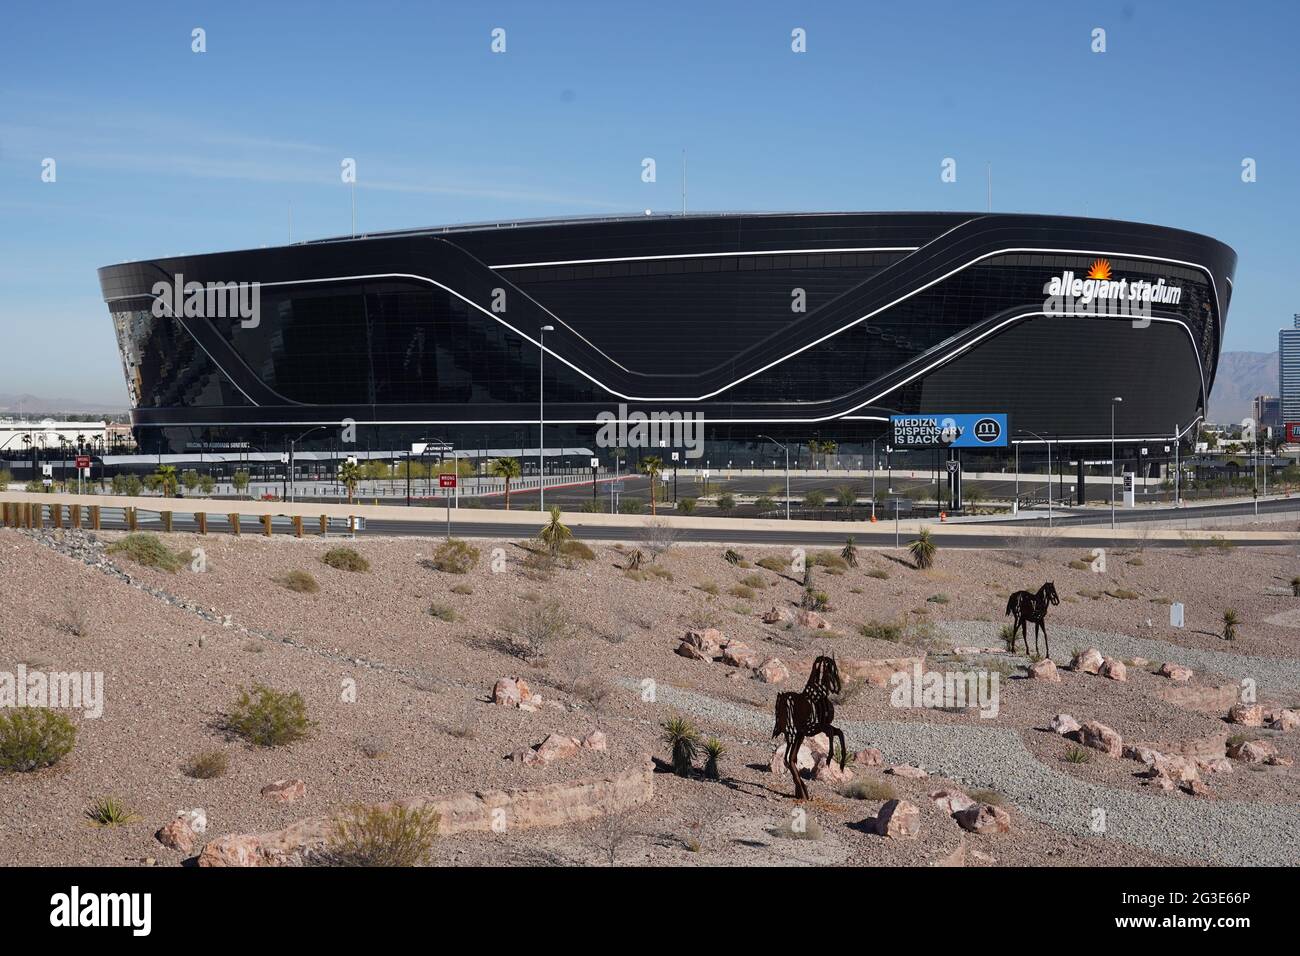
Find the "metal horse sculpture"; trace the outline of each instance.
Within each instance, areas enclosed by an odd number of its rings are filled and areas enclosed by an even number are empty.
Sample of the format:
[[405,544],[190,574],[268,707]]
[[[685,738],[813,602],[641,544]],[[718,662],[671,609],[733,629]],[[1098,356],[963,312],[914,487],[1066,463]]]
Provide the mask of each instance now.
[[796,799],[807,799],[808,788],[800,776],[797,765],[799,749],[805,738],[825,732],[832,746],[831,757],[836,737],[840,745],[840,769],[844,769],[847,755],[844,733],[832,724],[835,712],[830,697],[841,692],[842,686],[835,659],[827,656],[820,656],[815,659],[807,684],[801,692],[783,692],[777,695],[775,707],[775,724],[772,736],[783,735],[786,743],[784,763],[790,771],[794,782]]
[[1045,582],[1036,594],[1021,590],[1010,595],[1005,613],[1013,615],[1012,633],[1020,629],[1024,643],[1026,656],[1029,654],[1027,635],[1027,628],[1029,621],[1035,625],[1035,653],[1038,653],[1038,637],[1040,628],[1043,634],[1044,648],[1050,658],[1050,651],[1045,620],[1049,605],[1059,605],[1060,600],[1053,582]]

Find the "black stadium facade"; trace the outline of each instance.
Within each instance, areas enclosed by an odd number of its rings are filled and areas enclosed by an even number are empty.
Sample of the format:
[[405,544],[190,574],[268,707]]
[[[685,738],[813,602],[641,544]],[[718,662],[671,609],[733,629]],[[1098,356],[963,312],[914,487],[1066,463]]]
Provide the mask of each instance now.
[[[1158,442],[1189,428],[1206,407],[1223,336],[1236,259],[1231,248],[1207,236],[1152,225],[1054,216],[940,213],[819,213],[650,216],[509,223],[406,231],[108,266],[98,272],[124,362],[138,443],[149,454],[245,449],[275,453],[316,425],[297,448],[348,452],[408,449],[413,441],[446,441],[459,451],[535,453],[542,419],[548,455],[608,454],[601,423],[637,421],[644,416],[703,416],[703,456],[715,466],[773,457],[766,436],[802,447],[815,436],[852,455],[887,435],[891,415],[1004,413],[1012,441],[1102,445],[1111,439],[1112,397],[1123,397],[1115,427],[1121,443]],[[355,423],[355,445],[339,445],[343,423]]]

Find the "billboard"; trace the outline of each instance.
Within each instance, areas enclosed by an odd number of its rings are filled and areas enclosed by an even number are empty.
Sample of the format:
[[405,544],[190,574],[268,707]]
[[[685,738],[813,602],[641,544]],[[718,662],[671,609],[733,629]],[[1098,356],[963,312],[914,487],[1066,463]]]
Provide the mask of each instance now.
[[1285,424],[1285,439],[1286,443],[1300,443],[1300,423],[1292,423],[1290,422]]
[[982,414],[928,414],[891,416],[892,444],[897,447],[910,448],[961,448],[1006,447],[1008,443],[1007,415],[1003,413]]

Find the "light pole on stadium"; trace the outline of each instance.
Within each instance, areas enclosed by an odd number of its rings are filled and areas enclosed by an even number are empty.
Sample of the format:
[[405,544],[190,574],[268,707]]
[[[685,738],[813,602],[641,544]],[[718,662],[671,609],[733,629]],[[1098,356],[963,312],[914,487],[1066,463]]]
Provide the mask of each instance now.
[[[1052,471],[1051,442],[1031,430],[1025,429],[1019,429],[1018,431],[1032,436],[1045,444],[1047,448],[1048,457],[1047,462],[1047,499],[1049,528],[1052,527],[1053,516],[1052,505]],[[1018,498],[1018,443],[1016,447],[1017,465],[1017,500]]]
[[545,507],[544,502],[544,381],[543,374],[545,349],[544,348],[544,336],[546,332],[554,331],[554,327],[550,325],[540,327],[539,342],[539,511],[544,511]]
[[1113,532],[1116,526],[1115,507],[1115,415],[1117,406],[1124,401],[1122,397],[1117,396],[1112,398],[1111,405],[1111,470],[1110,485],[1111,527]]
[[769,436],[760,434],[758,437],[770,441],[785,453],[785,465],[786,503],[785,501],[786,520],[790,520],[790,487],[789,454],[788,447],[778,442]]

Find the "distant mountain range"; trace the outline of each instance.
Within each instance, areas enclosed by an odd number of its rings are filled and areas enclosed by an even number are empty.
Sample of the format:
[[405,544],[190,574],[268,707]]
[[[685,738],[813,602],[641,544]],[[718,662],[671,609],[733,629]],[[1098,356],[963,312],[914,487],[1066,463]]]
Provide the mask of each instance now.
[[1279,395],[1278,372],[1278,352],[1256,352],[1221,352],[1216,379],[1209,401],[1208,419],[1216,424],[1235,423],[1253,414],[1253,399],[1260,394],[1275,396]]
[[119,414],[127,411],[125,404],[110,405],[65,398],[46,399],[32,394],[8,394],[0,393],[0,413],[7,416],[32,415],[53,416],[59,414]]

